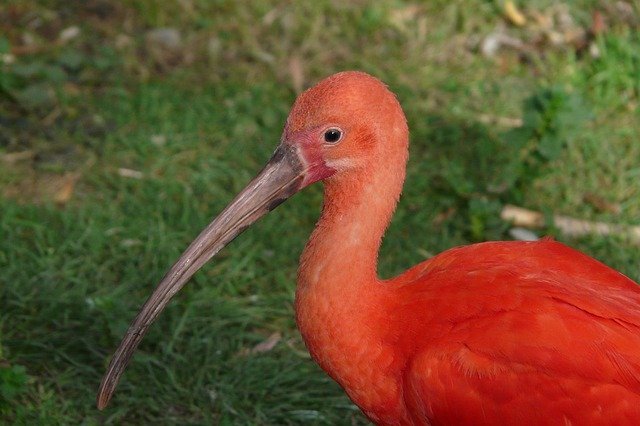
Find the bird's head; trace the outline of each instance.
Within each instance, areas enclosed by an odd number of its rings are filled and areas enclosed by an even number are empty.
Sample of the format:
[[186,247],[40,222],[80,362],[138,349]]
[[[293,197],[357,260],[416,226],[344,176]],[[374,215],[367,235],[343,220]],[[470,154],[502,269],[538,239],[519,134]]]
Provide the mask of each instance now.
[[406,156],[408,130],[403,112],[394,94],[379,80],[363,72],[350,71],[338,73],[323,80],[300,95],[295,102],[287,119],[282,138],[281,145],[294,147],[305,167],[305,176],[303,187],[320,180],[332,177],[337,180],[353,171],[373,166],[383,166],[390,157],[398,154]]
[[[100,386],[96,404],[101,409],[107,405],[124,370],[134,351],[149,327],[171,299],[198,269],[245,229],[299,190],[322,179],[329,185],[338,185],[346,179],[360,178],[367,175],[373,167],[394,167],[399,162],[404,166],[407,149],[407,127],[404,115],[395,97],[382,82],[362,72],[343,72],[329,77],[300,95],[296,101],[287,120],[280,144],[265,167],[201,233],[190,245],[167,273],[144,305],[127,332],[112,359]],[[400,168],[392,181],[402,182],[404,167]]]

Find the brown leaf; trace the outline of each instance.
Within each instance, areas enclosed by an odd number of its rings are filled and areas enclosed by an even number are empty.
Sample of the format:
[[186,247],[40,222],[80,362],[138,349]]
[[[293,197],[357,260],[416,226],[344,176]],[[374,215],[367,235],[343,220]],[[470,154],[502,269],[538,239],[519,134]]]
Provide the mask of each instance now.
[[36,154],[34,150],[26,150],[24,151],[7,153],[0,156],[0,159],[4,162],[9,164],[13,164],[21,161],[30,160],[34,158]]
[[56,204],[63,205],[69,201],[73,195],[75,187],[75,184],[78,178],[77,174],[66,174],[63,179],[61,187],[55,192],[53,199]]
[[593,193],[586,193],[583,197],[584,202],[588,203],[601,212],[607,212],[615,214],[619,214],[621,211],[621,206],[617,203],[613,203],[608,201],[603,197]]
[[439,226],[455,214],[457,210],[455,207],[449,207],[449,208],[442,212],[438,213],[432,221],[432,225]]
[[254,346],[250,351],[252,354],[268,352],[272,350],[280,341],[282,337],[280,332],[274,332],[265,340]]

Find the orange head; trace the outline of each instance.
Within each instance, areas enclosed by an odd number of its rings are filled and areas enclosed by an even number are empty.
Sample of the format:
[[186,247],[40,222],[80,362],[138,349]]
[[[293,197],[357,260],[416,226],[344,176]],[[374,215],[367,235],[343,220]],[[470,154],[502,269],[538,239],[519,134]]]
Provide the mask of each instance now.
[[295,102],[287,120],[281,142],[296,147],[302,159],[309,168],[302,187],[317,181],[331,177],[335,181],[355,170],[362,174],[363,169],[373,166],[384,167],[398,156],[403,166],[406,160],[408,139],[408,131],[405,116],[394,94],[379,80],[363,72],[349,71],[335,74],[323,80],[300,95]]

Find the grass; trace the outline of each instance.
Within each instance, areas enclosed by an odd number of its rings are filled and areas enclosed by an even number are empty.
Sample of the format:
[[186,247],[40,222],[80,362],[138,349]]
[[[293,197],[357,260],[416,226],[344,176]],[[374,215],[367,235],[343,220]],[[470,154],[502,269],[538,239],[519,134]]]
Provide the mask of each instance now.
[[[292,305],[297,258],[318,214],[322,188],[314,187],[293,198],[239,238],[191,281],[152,328],[128,370],[111,406],[102,413],[93,408],[95,392],[110,355],[136,311],[182,249],[259,169],[275,147],[295,93],[298,62],[305,86],[337,70],[358,68],[379,76],[398,93],[413,133],[406,189],[381,251],[381,275],[389,276],[449,247],[485,239],[510,238],[497,214],[505,202],[586,219],[636,225],[640,216],[640,125],[637,121],[640,97],[639,14],[620,18],[607,2],[575,1],[566,7],[578,26],[589,27],[593,10],[601,10],[609,25],[593,42],[601,54],[596,58],[568,46],[543,45],[528,56],[507,50],[489,59],[478,52],[477,41],[504,24],[510,34],[528,40],[536,35],[533,24],[521,29],[507,26],[499,1],[438,1],[417,5],[401,2],[343,5],[328,1],[286,5],[266,2],[250,7],[240,2],[118,2],[113,4],[11,0],[0,20],[6,44],[16,47],[26,32],[47,47],[47,34],[78,24],[82,34],[70,42],[15,57],[15,62],[0,67],[0,162],[0,301],[0,423],[22,424],[367,424],[341,390],[310,361],[294,325]],[[551,227],[546,231],[640,281],[638,248],[622,237],[585,237],[570,241]],[[161,25],[182,30],[184,47],[171,58],[153,56],[146,47],[145,31]],[[522,140],[523,150],[513,149],[513,129],[482,117],[520,118],[536,112],[548,123]],[[538,110],[523,103],[552,89],[561,105]],[[284,336],[272,351],[253,355],[246,352],[276,331]],[[527,2],[525,12],[555,13],[553,2]],[[527,171],[498,192],[491,186],[516,170]],[[590,193],[619,209],[603,209],[584,200]],[[556,156],[539,156],[545,142],[559,149]],[[28,160],[6,162],[7,154],[29,152]],[[142,172],[141,180],[121,176],[121,168]],[[574,99],[583,115],[573,115],[569,99]],[[33,96],[45,89],[53,91],[50,99]],[[34,15],[46,24],[34,26]]]

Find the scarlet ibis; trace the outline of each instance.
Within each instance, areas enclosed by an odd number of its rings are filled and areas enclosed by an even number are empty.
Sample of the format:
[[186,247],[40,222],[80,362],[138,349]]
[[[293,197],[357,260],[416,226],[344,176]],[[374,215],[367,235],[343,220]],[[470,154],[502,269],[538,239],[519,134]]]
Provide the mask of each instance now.
[[137,315],[113,357],[99,389],[97,406],[105,408],[132,354],[149,327],[169,301],[205,262],[256,220],[301,189],[317,181],[324,181],[324,201],[321,216],[302,254],[298,275],[295,306],[297,325],[312,356],[374,423],[390,425],[479,424],[640,424],[640,287],[631,279],[580,252],[552,240],[533,242],[488,242],[450,249],[417,265],[393,279],[383,280],[377,276],[377,258],[381,241],[401,193],[408,154],[408,131],[405,116],[394,94],[380,81],[362,72],[345,72],[332,75],[297,97],[286,123],[281,141],[267,165],[201,233],[168,272]]

